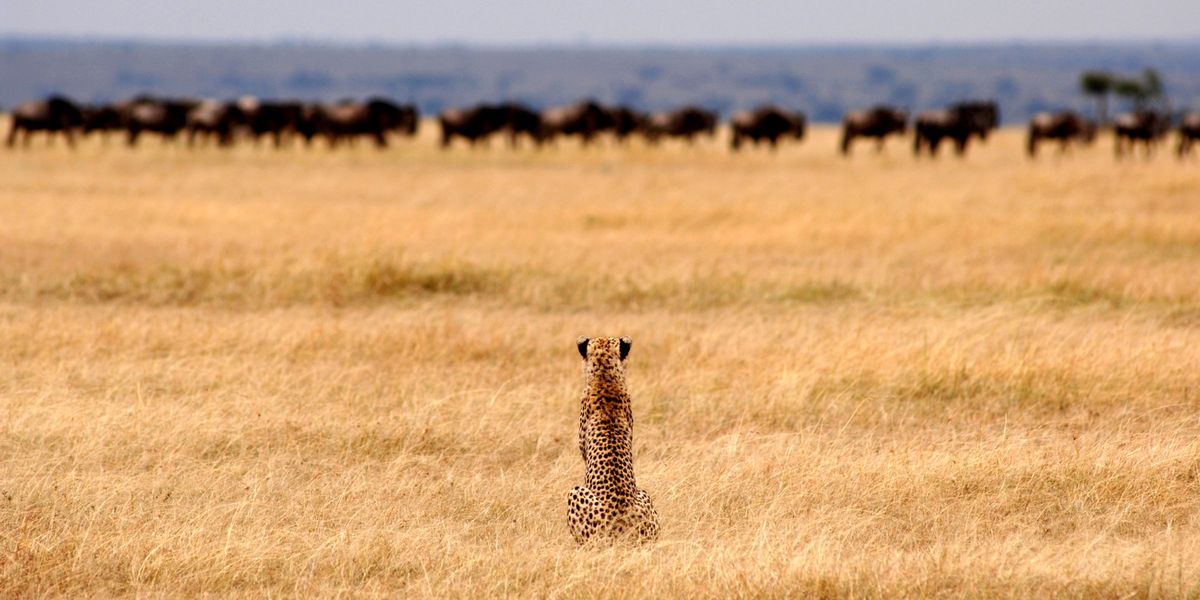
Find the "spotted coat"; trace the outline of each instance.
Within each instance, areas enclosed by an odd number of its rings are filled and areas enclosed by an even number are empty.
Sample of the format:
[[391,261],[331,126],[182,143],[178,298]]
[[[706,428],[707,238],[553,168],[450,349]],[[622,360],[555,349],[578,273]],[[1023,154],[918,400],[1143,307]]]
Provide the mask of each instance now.
[[581,402],[579,433],[579,447],[585,466],[585,485],[573,487],[568,496],[568,524],[576,542],[582,544],[591,540],[629,539],[636,541],[653,541],[658,536],[658,519],[650,499],[644,490],[637,488],[633,469],[631,400],[626,386],[624,369],[631,343],[628,338],[579,338],[578,346],[583,362],[586,385]]

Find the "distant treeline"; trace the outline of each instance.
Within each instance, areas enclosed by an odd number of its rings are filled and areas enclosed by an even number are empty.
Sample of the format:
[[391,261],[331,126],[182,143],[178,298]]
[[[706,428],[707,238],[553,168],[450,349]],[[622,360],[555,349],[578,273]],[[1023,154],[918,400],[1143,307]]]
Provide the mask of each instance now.
[[[836,122],[848,111],[881,103],[915,112],[973,98],[996,98],[1002,102],[1005,122],[1025,122],[1036,113],[1069,109],[1097,119],[1096,104],[1080,93],[1079,73],[1091,69],[1129,78],[1156,67],[1173,112],[1200,104],[1200,42],[1168,44],[968,45],[917,47],[692,48],[590,48],[586,47],[512,48],[174,44],[11,39],[0,42],[0,107],[60,94],[91,103],[119,101],[148,90],[166,96],[226,99],[246,95],[269,99],[296,98],[310,103],[385,96],[429,114],[485,102],[515,102],[540,110],[591,97],[604,104],[635,106],[654,113],[689,104],[701,106],[727,120],[736,112],[769,103],[804,112],[812,122]],[[1134,97],[1117,95],[1112,112],[1131,109]]]

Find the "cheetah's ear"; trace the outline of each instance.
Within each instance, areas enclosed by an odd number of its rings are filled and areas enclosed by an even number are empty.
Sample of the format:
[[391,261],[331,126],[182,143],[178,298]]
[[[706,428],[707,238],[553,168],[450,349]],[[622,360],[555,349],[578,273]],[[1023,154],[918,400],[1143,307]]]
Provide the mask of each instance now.
[[587,351],[589,342],[589,338],[580,336],[577,340],[577,347],[580,354],[582,358],[587,359]]
[[619,355],[621,360],[625,360],[627,357],[631,348],[632,342],[630,338],[626,337],[622,337],[619,341]]

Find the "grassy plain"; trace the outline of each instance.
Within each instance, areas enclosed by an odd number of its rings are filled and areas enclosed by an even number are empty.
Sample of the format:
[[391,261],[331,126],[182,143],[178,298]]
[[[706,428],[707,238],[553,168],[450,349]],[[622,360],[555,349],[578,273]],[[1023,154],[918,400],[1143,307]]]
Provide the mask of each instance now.
[[[188,149],[151,143],[132,151],[115,142],[0,151],[0,597],[107,595],[558,597],[1200,596],[1200,164],[1164,155],[1116,163],[1107,137],[1092,149],[1025,159],[1019,131],[1004,131],[964,159],[914,160],[903,142],[878,155],[864,144],[849,161],[834,154],[836,132],[819,128],[800,146],[733,157],[720,145],[548,150],[436,150],[432,135],[388,149]],[[583,476],[575,435],[581,377],[573,340],[578,335],[630,335],[638,478],[662,514],[663,539],[641,548],[576,549],[565,528],[565,492]]]

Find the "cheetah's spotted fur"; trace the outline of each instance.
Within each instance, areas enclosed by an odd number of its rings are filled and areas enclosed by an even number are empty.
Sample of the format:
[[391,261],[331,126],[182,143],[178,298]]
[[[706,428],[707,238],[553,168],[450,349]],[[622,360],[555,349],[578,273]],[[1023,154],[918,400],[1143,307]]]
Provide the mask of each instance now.
[[586,385],[581,403],[579,445],[586,469],[584,485],[573,488],[568,496],[568,522],[574,539],[581,544],[594,539],[610,540],[627,539],[638,541],[654,541],[658,534],[658,519],[648,494],[636,486],[633,467],[631,402],[625,382],[624,369],[631,343],[627,338],[580,338],[578,342],[579,353],[583,356]]

